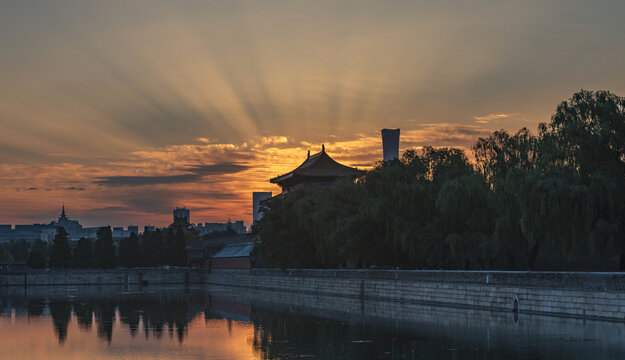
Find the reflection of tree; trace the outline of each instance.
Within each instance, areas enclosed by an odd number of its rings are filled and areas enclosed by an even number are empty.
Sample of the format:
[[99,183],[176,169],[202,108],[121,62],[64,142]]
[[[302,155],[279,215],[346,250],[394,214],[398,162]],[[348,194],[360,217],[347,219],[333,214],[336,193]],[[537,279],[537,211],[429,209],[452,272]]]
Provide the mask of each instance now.
[[129,327],[130,333],[133,338],[139,329],[140,315],[143,309],[143,302],[139,300],[132,299],[127,301],[120,301],[119,306],[119,310],[121,322]]
[[188,330],[188,325],[193,317],[189,309],[189,302],[186,296],[183,296],[166,299],[162,299],[165,301],[149,302],[143,302],[143,321],[145,326],[149,327],[157,338],[161,337],[165,326],[167,324],[169,336],[173,337],[175,333],[181,344]]
[[106,340],[110,344],[112,338],[113,326],[115,315],[116,304],[111,301],[104,301],[96,304],[95,316],[97,327],[97,333],[99,337]]
[[92,303],[86,302],[75,302],[74,305],[74,310],[77,320],[78,324],[81,329],[88,330],[92,327],[93,315],[94,307]]
[[[15,294],[0,294],[0,312],[4,309],[19,309],[26,313],[28,317],[44,316],[48,305],[55,333],[58,338],[60,345],[64,343],[68,335],[68,325],[73,311],[80,329],[89,330],[95,325],[98,337],[111,343],[116,314],[119,310],[120,323],[129,329],[131,336],[135,336],[143,325],[146,339],[151,335],[158,339],[162,337],[163,332],[167,331],[170,337],[176,337],[181,344],[188,333],[188,325],[195,315],[204,311],[206,301],[203,290],[180,291],[170,290],[145,293],[119,294],[117,288],[111,288],[104,297],[89,292],[94,289],[86,287],[85,292],[70,300],[61,299],[59,300],[49,299],[45,296],[41,297],[29,297],[27,293]],[[52,291],[49,296],[53,298],[56,295]]]
[[38,317],[42,316],[46,306],[46,301],[42,299],[29,299],[26,304],[28,317],[30,318],[34,317]]
[[53,323],[54,330],[58,338],[59,344],[63,344],[67,337],[67,330],[69,322],[71,317],[71,313],[72,307],[70,302],[61,300],[54,300],[49,303],[49,308]]
[[384,358],[389,356],[384,353],[391,351],[391,334],[382,334],[376,329],[368,329],[363,326],[353,325],[335,321],[306,316],[286,314],[280,312],[255,308],[252,313],[252,320],[255,325],[254,338],[254,346],[261,354],[263,359],[296,358],[303,356],[317,358],[348,358],[352,359],[371,358]]

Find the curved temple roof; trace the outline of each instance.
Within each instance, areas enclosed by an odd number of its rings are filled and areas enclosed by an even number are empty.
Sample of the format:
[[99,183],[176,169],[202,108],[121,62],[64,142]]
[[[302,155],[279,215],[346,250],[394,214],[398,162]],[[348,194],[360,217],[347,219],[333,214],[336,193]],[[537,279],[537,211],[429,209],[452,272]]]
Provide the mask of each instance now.
[[275,183],[283,186],[286,182],[290,182],[293,178],[324,179],[353,175],[358,175],[361,171],[355,168],[343,165],[332,159],[325,151],[325,147],[322,145],[322,151],[316,154],[308,156],[308,157],[300,166],[288,173],[270,179],[270,183]]

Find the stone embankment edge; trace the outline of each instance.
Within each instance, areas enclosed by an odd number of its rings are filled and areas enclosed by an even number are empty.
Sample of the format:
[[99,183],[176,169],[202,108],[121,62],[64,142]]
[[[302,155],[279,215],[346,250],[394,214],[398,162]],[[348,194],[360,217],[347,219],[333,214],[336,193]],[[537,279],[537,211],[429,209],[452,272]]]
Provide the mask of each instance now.
[[457,271],[311,270],[291,270],[253,269],[249,270],[214,270],[204,275],[204,283],[259,289],[389,301],[493,310],[612,321],[625,321],[625,274],[619,273],[528,272]]
[[182,268],[149,268],[145,269],[78,270],[31,271],[17,274],[0,274],[0,287],[15,286],[95,285],[174,284],[212,284],[270,290],[354,298],[505,311],[616,321],[625,321],[625,273],[525,272],[469,271],[334,270],[286,270],[264,269],[240,270],[213,270]]
[[204,272],[202,269],[176,268],[162,269],[164,268],[141,268],[125,269],[121,268],[119,269],[109,269],[101,270],[89,269],[79,270],[75,269],[42,271],[28,271],[20,273],[4,274],[0,274],[0,287],[15,286],[21,286],[25,287],[40,286],[107,285],[137,285],[160,284],[202,284]]

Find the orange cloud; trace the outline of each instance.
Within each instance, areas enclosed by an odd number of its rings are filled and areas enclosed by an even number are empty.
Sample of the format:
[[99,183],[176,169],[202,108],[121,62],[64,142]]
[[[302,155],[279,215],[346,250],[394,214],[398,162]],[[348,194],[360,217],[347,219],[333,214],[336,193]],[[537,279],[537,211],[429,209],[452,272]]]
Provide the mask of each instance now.
[[[49,221],[57,214],[61,203],[65,202],[71,216],[91,226],[105,225],[152,224],[165,226],[171,222],[171,210],[176,206],[185,206],[191,209],[191,222],[211,222],[243,219],[248,225],[251,219],[252,191],[271,191],[277,194],[281,189],[267,181],[272,177],[288,172],[304,161],[308,150],[314,153],[320,151],[322,144],[294,140],[281,136],[257,136],[240,143],[217,143],[197,139],[201,143],[175,145],[133,152],[123,159],[101,162],[96,165],[68,162],[51,165],[26,165],[0,164],[0,171],[7,175],[0,180],[0,189],[5,205],[0,216],[15,223],[31,223],[35,221]],[[478,137],[488,135],[491,130],[477,125],[445,123],[441,124],[423,124],[413,129],[401,130],[400,151],[425,145],[458,147],[468,150]],[[325,143],[327,152],[340,163],[361,168],[370,168],[383,158],[380,133],[360,133],[348,139],[333,138]]]
[[487,115],[481,116],[473,116],[473,119],[475,119],[477,123],[484,124],[490,123],[494,120],[498,120],[510,118],[518,115],[519,114],[509,113],[504,113],[494,114],[492,113]]

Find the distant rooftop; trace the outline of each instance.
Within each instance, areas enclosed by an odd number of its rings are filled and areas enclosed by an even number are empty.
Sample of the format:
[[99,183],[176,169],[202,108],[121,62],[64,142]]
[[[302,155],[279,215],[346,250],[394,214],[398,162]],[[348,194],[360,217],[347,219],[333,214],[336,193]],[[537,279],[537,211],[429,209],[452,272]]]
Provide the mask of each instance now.
[[249,257],[252,250],[254,246],[254,244],[250,242],[246,243],[226,245],[218,252],[211,257],[216,258],[230,258],[245,257]]

